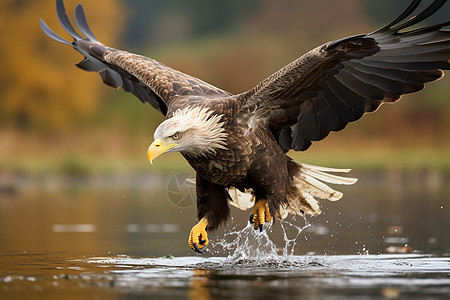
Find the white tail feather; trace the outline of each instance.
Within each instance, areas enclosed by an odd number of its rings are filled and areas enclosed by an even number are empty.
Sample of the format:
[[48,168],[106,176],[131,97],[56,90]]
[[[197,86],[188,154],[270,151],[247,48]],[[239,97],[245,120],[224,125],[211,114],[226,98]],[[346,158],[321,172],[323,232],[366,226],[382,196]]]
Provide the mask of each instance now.
[[301,174],[296,180],[296,184],[299,189],[303,192],[309,193],[311,196],[316,197],[323,199],[327,199],[331,201],[336,201],[342,198],[343,194],[333,189],[324,183],[313,177],[306,174]]
[[255,197],[251,189],[249,190],[245,190],[245,192],[241,192],[241,191],[234,187],[228,187],[228,192],[233,201],[229,201],[229,203],[237,208],[242,210],[246,210],[254,206],[255,201]]
[[297,163],[300,165],[305,168],[319,171],[326,172],[330,172],[347,173],[351,171],[351,169],[343,169],[333,168],[318,166],[313,165],[304,163]]
[[352,169],[336,169],[321,167],[310,165],[304,164],[300,164],[301,168],[301,173],[306,174],[304,175],[309,175],[317,179],[328,183],[337,184],[350,185],[356,183],[358,179],[356,178],[345,177],[326,173],[324,172],[342,172],[347,173]]
[[[290,213],[295,214],[304,214],[317,215],[321,213],[319,204],[315,197],[321,199],[326,199],[332,201],[336,201],[342,198],[343,193],[335,190],[325,183],[344,185],[350,185],[356,183],[358,179],[354,178],[340,176],[328,173],[347,173],[352,169],[344,169],[330,168],[295,162],[300,168],[297,174],[291,174],[292,178],[292,187],[290,191],[286,196],[289,204],[280,208],[277,216],[283,219]],[[232,200],[228,203],[242,210],[246,210],[254,206],[255,198],[252,188],[243,192],[233,187],[229,187],[228,192]]]
[[332,201],[336,201],[342,198],[343,194],[328,186],[326,183],[345,185],[353,184],[358,180],[355,178],[350,178],[326,173],[329,172],[333,173],[340,172],[347,173],[351,169],[339,169],[322,167],[301,163],[297,163],[300,168],[297,174],[291,174],[293,182],[291,190],[287,195],[287,199],[289,203],[289,207],[285,208],[289,213],[298,214],[302,214],[306,213],[312,215],[317,215],[321,213],[318,202],[314,197],[321,199],[326,199]]

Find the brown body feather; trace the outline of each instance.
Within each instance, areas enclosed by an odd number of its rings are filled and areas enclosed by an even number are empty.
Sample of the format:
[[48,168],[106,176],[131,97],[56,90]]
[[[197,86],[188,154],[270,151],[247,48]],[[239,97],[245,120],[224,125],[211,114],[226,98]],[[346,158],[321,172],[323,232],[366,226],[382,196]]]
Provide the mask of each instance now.
[[[192,157],[184,155],[186,159],[203,180],[197,182],[197,194],[198,216],[199,220],[206,215],[209,221],[208,228],[213,230],[227,220],[228,216],[222,208],[231,200],[226,189],[231,186],[243,191],[247,189],[252,189],[257,201],[261,198],[268,199],[272,215],[276,215],[281,205],[287,203],[286,197],[293,175],[288,172],[288,164],[291,160],[284,152],[271,133],[267,128],[248,128],[240,124],[232,124],[227,127],[228,138],[227,142],[228,150],[218,150],[216,154],[203,157]],[[208,188],[217,190],[216,195],[222,195],[212,199],[204,194],[204,189],[202,185],[211,183]]]

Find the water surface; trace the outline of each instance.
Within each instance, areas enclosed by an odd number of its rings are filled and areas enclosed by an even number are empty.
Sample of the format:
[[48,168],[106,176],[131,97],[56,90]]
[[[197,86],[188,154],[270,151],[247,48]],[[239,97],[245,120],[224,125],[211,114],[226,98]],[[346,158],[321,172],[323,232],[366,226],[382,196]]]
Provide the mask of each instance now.
[[363,174],[357,186],[343,188],[344,198],[337,202],[322,202],[323,214],[315,218],[292,218],[284,223],[277,222],[262,233],[254,232],[247,224],[249,212],[232,211],[233,217],[227,227],[210,236],[212,242],[207,252],[201,256],[195,254],[187,247],[187,236],[195,220],[195,209],[192,197],[184,197],[193,190],[188,184],[174,191],[170,183],[172,178],[152,177],[136,181],[132,178],[80,179],[67,185],[51,179],[21,185],[0,195],[0,299],[116,298],[131,299],[150,296],[166,299],[274,299],[309,298],[346,299],[413,298],[447,299],[450,292],[450,249],[449,176],[442,174],[420,172],[412,174],[380,173]]

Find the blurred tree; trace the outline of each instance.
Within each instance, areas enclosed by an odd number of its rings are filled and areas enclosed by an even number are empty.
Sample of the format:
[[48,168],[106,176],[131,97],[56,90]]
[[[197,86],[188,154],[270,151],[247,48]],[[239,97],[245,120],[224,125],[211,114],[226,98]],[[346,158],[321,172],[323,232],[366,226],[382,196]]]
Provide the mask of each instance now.
[[145,48],[171,42],[195,38],[227,32],[249,16],[257,13],[262,6],[263,2],[259,0],[229,0],[225,1],[221,0],[193,0],[189,1],[177,0],[123,0],[130,14],[130,21],[125,30],[125,34],[122,39],[129,49]]
[[[99,93],[104,87],[93,78],[94,74],[88,74],[74,68],[73,64],[79,61],[82,57],[74,51],[51,40],[42,33],[39,24],[39,18],[43,18],[47,24],[62,36],[67,37],[58,22],[55,11],[55,4],[53,0],[40,1],[28,0],[1,0],[0,5],[0,55],[2,59],[2,65],[0,69],[0,124],[8,123],[20,128],[26,128],[35,127],[56,130],[61,130],[70,126],[75,118],[88,115],[94,111],[99,99]],[[120,30],[123,19],[121,15],[122,9],[119,0],[110,0],[106,6],[104,2],[96,1],[84,2],[91,28],[103,42],[110,43],[120,35]],[[69,17],[73,16],[73,11],[78,1],[72,0],[65,1]]]

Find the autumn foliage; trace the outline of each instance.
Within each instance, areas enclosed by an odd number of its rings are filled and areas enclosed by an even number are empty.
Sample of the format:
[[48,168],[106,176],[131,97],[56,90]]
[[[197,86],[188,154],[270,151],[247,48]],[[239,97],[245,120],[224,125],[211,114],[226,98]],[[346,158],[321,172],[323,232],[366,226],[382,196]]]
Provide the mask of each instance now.
[[[42,33],[39,24],[40,17],[61,36],[68,38],[59,25],[55,11],[55,4],[53,0],[37,1],[31,1],[1,0],[0,5],[0,56],[2,60],[0,70],[0,123],[5,124],[11,124],[23,128],[35,127],[54,130],[63,129],[71,125],[75,118],[93,113],[98,103],[102,86],[92,78],[93,74],[87,74],[74,67],[74,63],[82,59],[81,55],[69,48],[51,40]],[[110,0],[107,5],[101,1],[85,1],[84,5],[86,9],[91,27],[95,28],[95,32],[107,43],[112,43],[120,33],[120,26],[122,21],[121,2],[117,0]],[[72,17],[72,12],[78,1],[66,0],[68,15]]]

